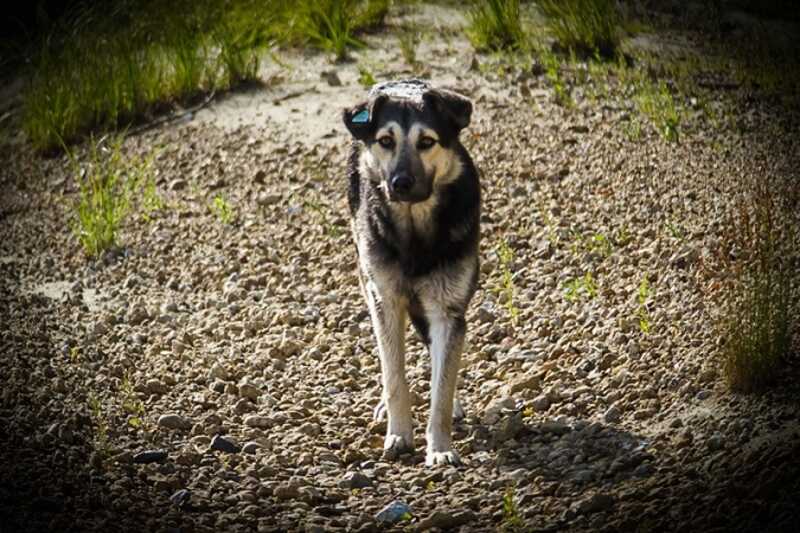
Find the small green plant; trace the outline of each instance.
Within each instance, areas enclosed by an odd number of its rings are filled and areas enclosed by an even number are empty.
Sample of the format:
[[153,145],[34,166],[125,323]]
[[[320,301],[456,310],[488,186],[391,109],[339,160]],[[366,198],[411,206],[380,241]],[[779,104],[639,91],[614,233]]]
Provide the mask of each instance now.
[[515,491],[512,486],[508,486],[505,491],[503,497],[503,521],[501,525],[501,531],[509,533],[520,531],[522,531],[524,525],[515,500]]
[[122,408],[128,415],[127,423],[132,427],[137,429],[143,426],[145,411],[144,403],[138,397],[135,391],[131,380],[130,375],[126,374],[123,378],[120,384],[120,391],[122,398]]
[[646,78],[642,78],[638,86],[638,90],[635,100],[638,108],[641,113],[650,119],[653,126],[662,138],[671,142],[678,142],[680,135],[679,129],[681,116],[679,109],[667,85],[663,80],[656,84]]
[[82,165],[70,152],[71,165],[79,187],[78,198],[74,206],[75,216],[72,223],[72,230],[89,256],[96,257],[105,251],[118,245],[119,233],[124,220],[129,212],[132,193],[150,169],[148,165],[136,159],[126,160],[121,153],[122,135],[118,135],[109,139],[91,140],[89,144],[88,162]]
[[650,289],[649,282],[646,276],[644,276],[641,281],[638,288],[637,295],[638,301],[637,314],[640,330],[645,335],[649,334],[651,330],[651,322],[649,313],[647,309],[647,303],[650,296]]
[[520,0],[478,0],[468,14],[468,23],[467,34],[475,48],[479,50],[509,50],[518,49],[524,46],[525,38],[520,17]]
[[81,355],[80,349],[76,346],[72,346],[70,349],[69,354],[70,362],[74,364],[80,361]]
[[632,241],[632,237],[627,223],[617,229],[614,239],[615,244],[619,247],[623,247]]
[[366,88],[369,88],[376,84],[376,80],[370,70],[364,65],[359,65],[358,67],[359,75],[358,80],[359,84]]
[[107,422],[103,412],[103,408],[102,403],[97,395],[93,392],[89,392],[87,399],[87,406],[90,412],[90,416],[94,427],[94,446],[98,456],[102,461],[109,456],[111,449]]
[[587,272],[582,276],[571,280],[564,284],[565,293],[565,297],[568,301],[573,302],[578,301],[582,296],[586,296],[589,300],[595,298],[598,294],[598,287],[591,273]]
[[500,286],[496,290],[502,296],[504,304],[513,324],[516,325],[519,314],[519,309],[516,305],[515,298],[515,291],[514,276],[511,270],[511,266],[514,259],[514,253],[507,241],[503,238],[497,247],[496,252],[500,264],[501,280]]
[[679,241],[683,241],[683,232],[681,228],[676,224],[670,221],[665,221],[665,227],[668,231],[672,237]]
[[355,0],[323,0],[318,2],[301,2],[301,14],[298,27],[301,34],[305,36],[315,45],[326,51],[333,53],[337,62],[346,59],[348,47],[363,48],[364,42],[354,36],[356,28],[356,19],[354,15],[359,2]]
[[559,61],[555,54],[548,50],[544,50],[539,54],[544,68],[546,77],[550,81],[555,93],[555,100],[558,105],[565,107],[572,107],[573,103],[570,89],[561,74],[560,65]]
[[165,208],[165,204],[163,198],[158,194],[154,180],[151,176],[146,179],[142,188],[141,211],[142,218],[145,222],[149,222],[152,220],[153,214]]
[[590,252],[595,253],[605,258],[609,257],[613,251],[613,247],[609,239],[603,233],[595,233],[590,239],[589,244],[588,244]]
[[214,198],[211,205],[209,207],[210,211],[224,224],[228,225],[233,223],[236,217],[233,207],[230,204],[223,196],[218,194]]
[[420,41],[420,34],[418,28],[414,24],[402,30],[399,36],[399,43],[402,56],[407,64],[415,70],[418,66],[416,51]]
[[596,54],[609,58],[615,55],[620,38],[621,17],[614,0],[537,0],[538,7],[546,17],[549,30],[562,47],[589,56]]

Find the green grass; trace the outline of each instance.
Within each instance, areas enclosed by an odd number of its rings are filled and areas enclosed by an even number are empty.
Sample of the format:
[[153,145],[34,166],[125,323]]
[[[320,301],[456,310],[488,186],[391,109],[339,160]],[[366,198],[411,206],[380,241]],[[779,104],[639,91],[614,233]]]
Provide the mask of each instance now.
[[642,114],[648,118],[653,127],[664,140],[671,142],[678,142],[680,138],[681,111],[666,83],[662,80],[656,83],[643,76],[637,86],[637,92],[635,99],[637,107]]
[[137,429],[143,426],[144,422],[145,409],[144,404],[138,397],[135,391],[129,374],[126,374],[121,381],[119,391],[121,395],[122,407],[123,411],[128,415],[127,424],[133,428]]
[[598,287],[591,273],[587,272],[581,277],[575,278],[564,284],[565,297],[568,301],[573,302],[580,300],[584,296],[590,300],[598,296]]
[[503,521],[500,527],[500,531],[508,533],[522,531],[524,525],[515,500],[515,491],[513,487],[510,486],[506,488],[503,497]]
[[474,47],[479,50],[510,50],[522,48],[525,43],[525,36],[520,17],[520,0],[477,0],[468,13],[468,23],[467,34]]
[[209,210],[215,215],[220,222],[227,225],[233,224],[236,219],[236,214],[234,209],[230,203],[221,195],[216,195],[209,206]]
[[548,29],[562,47],[586,56],[597,54],[607,58],[613,57],[616,53],[620,38],[621,17],[614,0],[537,0],[540,11],[545,15]]
[[22,127],[31,144],[40,151],[52,151],[82,139],[90,132],[104,131],[149,120],[152,116],[198,100],[205,93],[228,90],[238,85],[257,81],[262,58],[275,45],[311,45],[334,53],[337,59],[345,58],[348,48],[364,46],[355,34],[382,25],[390,4],[389,0],[296,0],[242,0],[235,2],[212,0],[161,2],[154,0],[130,0],[111,10],[88,3],[69,11],[70,15],[56,22],[41,42],[29,68],[23,102]]
[[419,29],[413,25],[403,29],[399,36],[399,44],[402,56],[407,64],[415,70],[419,64],[417,58],[416,51],[421,39]]
[[651,294],[649,282],[646,276],[644,276],[641,281],[637,291],[637,299],[638,301],[637,314],[640,330],[645,335],[649,334],[651,330],[651,321],[649,313],[647,309],[647,304]]
[[366,65],[358,65],[359,76],[358,79],[358,83],[364,87],[369,88],[376,84],[376,80],[374,76],[370,70]]
[[72,230],[89,257],[95,257],[110,249],[119,245],[119,234],[124,221],[130,212],[134,194],[147,179],[150,171],[149,161],[143,161],[136,158],[124,159],[121,150],[123,135],[118,135],[109,139],[89,142],[86,163],[80,164],[74,155],[70,152],[71,165],[78,187],[78,197],[73,206]]
[[496,290],[501,297],[511,320],[512,324],[516,325],[518,320],[520,311],[516,304],[516,289],[514,281],[514,275],[512,271],[512,265],[514,258],[514,253],[507,241],[503,238],[497,246],[496,251],[500,268],[501,279],[500,284]]

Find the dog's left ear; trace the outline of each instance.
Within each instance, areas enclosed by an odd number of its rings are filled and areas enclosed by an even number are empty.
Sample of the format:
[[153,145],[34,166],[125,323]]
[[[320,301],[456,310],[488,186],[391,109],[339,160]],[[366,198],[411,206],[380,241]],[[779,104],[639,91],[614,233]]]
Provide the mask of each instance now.
[[462,129],[468,126],[470,123],[472,111],[472,104],[469,99],[455,92],[442,89],[432,89],[425,93],[423,97],[426,103],[434,108],[439,115],[444,117],[454,129],[456,134]]
[[343,121],[348,130],[355,139],[366,142],[374,132],[374,120],[379,108],[386,98],[383,94],[376,97],[376,98],[362,102],[351,108],[348,108],[343,111]]

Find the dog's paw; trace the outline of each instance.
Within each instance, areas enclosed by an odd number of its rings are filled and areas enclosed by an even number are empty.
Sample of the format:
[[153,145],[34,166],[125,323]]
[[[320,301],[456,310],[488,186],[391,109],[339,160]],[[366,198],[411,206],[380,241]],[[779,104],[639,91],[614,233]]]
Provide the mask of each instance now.
[[378,404],[375,407],[373,413],[373,419],[375,422],[379,422],[383,421],[387,419],[387,412],[386,405],[384,400],[380,400]]
[[414,449],[411,437],[405,437],[395,434],[389,434],[385,437],[384,446],[383,458],[387,460],[396,460],[402,453],[413,453]]
[[453,414],[453,419],[457,421],[463,420],[466,416],[465,411],[461,403],[457,397],[454,401]]
[[458,454],[453,450],[449,450],[451,451],[439,452],[428,451],[426,455],[426,466],[430,467],[438,465],[446,465],[459,466],[462,464]]

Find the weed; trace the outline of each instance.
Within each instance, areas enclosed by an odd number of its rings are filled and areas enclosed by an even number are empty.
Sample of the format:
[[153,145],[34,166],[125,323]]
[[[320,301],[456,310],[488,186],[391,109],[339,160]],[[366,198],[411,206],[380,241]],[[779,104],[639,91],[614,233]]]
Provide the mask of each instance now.
[[497,290],[502,297],[505,306],[511,319],[512,324],[516,324],[519,316],[519,309],[516,305],[515,300],[515,291],[514,276],[511,270],[511,265],[514,259],[514,253],[504,238],[499,244],[496,251],[500,266],[501,274],[501,283]]
[[152,221],[152,216],[155,212],[160,211],[166,207],[163,199],[158,193],[156,189],[156,185],[154,180],[151,176],[146,179],[142,189],[142,198],[141,203],[142,219],[146,222]]
[[672,237],[679,241],[683,241],[684,236],[681,228],[676,224],[670,221],[666,221],[664,226],[668,231]]
[[416,26],[412,25],[401,32],[399,38],[399,43],[402,56],[407,64],[413,68],[417,68],[418,64],[416,54],[416,49],[420,41],[420,34]]
[[367,67],[363,65],[359,65],[358,68],[359,74],[358,81],[364,88],[369,88],[376,84],[376,80],[371,72]]
[[353,14],[358,3],[356,0],[324,0],[319,2],[309,2],[301,3],[301,13],[298,26],[300,34],[306,36],[314,45],[334,54],[336,62],[346,59],[348,47],[360,48],[364,46],[363,42],[354,36],[356,24]]
[[663,139],[672,142],[679,142],[680,111],[667,85],[663,80],[656,84],[646,78],[642,78],[638,86],[638,92],[635,99],[638,108],[641,113],[649,118],[655,129]]
[[74,364],[80,361],[81,357],[80,349],[76,346],[74,346],[70,348],[69,354],[70,362]]
[[515,500],[515,491],[512,486],[508,486],[505,491],[503,497],[503,521],[501,527],[501,531],[508,532],[512,532],[521,531],[524,525]]
[[102,139],[96,142],[92,139],[89,144],[88,163],[83,167],[71,153],[69,155],[79,188],[78,200],[74,205],[75,217],[72,224],[73,231],[89,256],[94,257],[111,248],[117,246],[120,228],[129,211],[131,194],[149,170],[147,165],[135,159],[126,161],[121,154],[122,135],[117,135],[106,142]]
[[94,427],[94,444],[95,450],[101,459],[105,459],[110,455],[111,449],[108,431],[108,426],[103,411],[102,403],[94,392],[89,392],[87,399],[87,404]]
[[617,229],[614,239],[615,244],[620,247],[624,247],[625,246],[632,241],[632,236],[629,228],[627,224],[626,224],[621,227]]
[[597,254],[605,258],[609,257],[613,251],[612,245],[609,239],[602,233],[596,233],[590,238],[589,247],[590,252]]
[[538,7],[547,18],[547,25],[550,31],[562,47],[589,56],[596,53],[607,58],[613,57],[619,44],[621,17],[614,0],[537,0]]
[[651,327],[651,322],[649,313],[647,309],[647,302],[650,295],[650,289],[649,282],[646,276],[644,276],[641,281],[638,288],[637,295],[638,301],[637,314],[640,330],[645,335],[649,334]]
[[550,82],[555,92],[555,100],[557,104],[566,107],[572,107],[573,103],[570,90],[561,74],[559,60],[550,50],[543,50],[540,54],[542,64],[545,70],[545,75]]
[[587,272],[581,277],[575,278],[564,284],[565,293],[565,297],[568,301],[573,302],[578,301],[584,294],[588,299],[592,299],[596,297],[598,293],[598,288],[591,273]]
[[800,254],[800,238],[796,209],[798,194],[796,189],[783,190],[770,180],[760,179],[751,184],[739,200],[733,213],[729,217],[729,229],[717,268],[723,275],[720,308],[721,314],[717,321],[717,330],[723,341],[722,346],[723,371],[730,389],[743,392],[761,391],[778,375],[782,360],[792,350],[792,323],[800,309]]
[[230,204],[223,196],[218,194],[214,198],[212,202],[209,206],[209,209],[218,219],[221,223],[228,225],[232,224],[235,220],[236,216],[234,209]]
[[469,25],[467,29],[467,33],[474,47],[479,50],[509,50],[518,49],[524,46],[525,38],[520,19],[520,0],[478,0],[474,6],[468,13]]
[[143,402],[138,398],[129,375],[125,375],[120,384],[120,392],[122,396],[122,408],[128,416],[127,424],[134,428],[140,428],[144,422],[145,408]]

